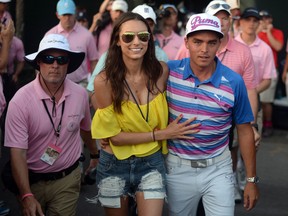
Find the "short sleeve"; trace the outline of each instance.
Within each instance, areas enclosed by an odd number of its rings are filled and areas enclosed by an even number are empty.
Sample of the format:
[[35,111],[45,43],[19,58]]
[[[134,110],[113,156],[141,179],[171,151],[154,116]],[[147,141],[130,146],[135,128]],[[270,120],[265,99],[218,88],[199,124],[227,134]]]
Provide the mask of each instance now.
[[[99,139],[108,138],[116,135],[120,133],[121,129],[118,123],[113,107],[113,105],[111,105],[103,109],[97,109],[93,118],[91,127],[92,137],[95,139]],[[109,128],[109,130],[106,129]]]

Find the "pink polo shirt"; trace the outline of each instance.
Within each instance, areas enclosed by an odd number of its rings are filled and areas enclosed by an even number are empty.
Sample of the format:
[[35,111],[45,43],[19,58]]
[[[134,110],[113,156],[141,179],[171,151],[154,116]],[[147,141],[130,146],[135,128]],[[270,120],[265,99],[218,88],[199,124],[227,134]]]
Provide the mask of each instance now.
[[256,79],[255,81],[256,75],[255,68],[252,54],[249,48],[245,45],[235,40],[231,37],[230,36],[228,42],[226,45],[221,51],[216,54],[219,59],[223,64],[242,76],[244,82],[247,89],[252,89],[256,88],[257,84]]
[[14,68],[15,61],[22,62],[24,61],[24,57],[25,55],[23,43],[20,39],[14,36],[12,40],[12,41],[9,54],[8,65],[8,73],[11,74],[15,73]]
[[108,50],[110,42],[111,34],[113,29],[112,24],[110,24],[106,26],[105,29],[102,30],[99,36],[99,39],[95,36],[94,35],[96,46],[97,49],[97,40],[98,42],[98,50],[99,56],[103,56],[101,55]]
[[[253,57],[255,68],[256,81],[257,85],[264,79],[269,79],[278,77],[277,76],[277,75],[274,62],[272,50],[268,45],[257,36],[255,41],[252,44],[248,45],[251,51]],[[241,34],[235,37],[235,41],[236,40],[244,44],[246,43],[241,39]]]
[[[255,69],[252,55],[250,49],[246,46],[230,37],[229,38],[228,42],[226,45],[221,51],[217,53],[217,56],[222,63],[223,64],[242,76],[243,79],[245,83],[246,88],[248,89],[252,89],[256,88],[257,84],[255,80]],[[178,52],[176,57],[177,59],[181,59],[189,57],[189,52],[185,45],[185,43],[183,43]]]
[[[53,103],[49,96],[45,93],[40,84],[38,74],[35,80],[34,80],[17,91],[15,95],[9,103],[5,128],[5,146],[10,147],[23,149],[27,150],[27,160],[28,168],[36,172],[42,173],[55,172],[62,170],[74,164],[77,159],[79,159],[81,152],[81,147],[80,128],[86,131],[90,131],[91,121],[87,92],[84,88],[68,79],[64,80],[64,91],[62,97],[56,105],[56,118],[51,115]],[[58,158],[52,166],[44,162],[40,158],[45,151],[49,144],[53,144],[63,149]],[[54,123],[57,128],[61,118],[63,102],[65,101],[65,105],[62,120],[60,135],[57,141],[52,124],[46,111],[42,100],[44,100],[47,106]]]
[[0,74],[0,117],[1,117],[4,110],[6,106],[6,102],[5,97],[3,91],[3,86],[2,77]]
[[162,34],[156,34],[155,37],[158,41],[160,46],[167,55],[169,60],[175,60],[176,55],[184,40],[184,38],[177,34],[173,31],[171,35],[167,37],[166,37]]
[[69,43],[71,51],[72,50],[81,51],[85,53],[85,58],[81,65],[77,70],[72,73],[67,75],[68,78],[73,81],[77,83],[83,80],[87,79],[89,72],[87,64],[87,59],[90,61],[98,60],[99,59],[99,55],[96,49],[95,41],[92,34],[85,28],[78,23],[76,22],[73,28],[70,32],[65,31],[61,25],[60,23],[56,26],[49,30],[45,35],[53,33],[60,34],[66,37]]

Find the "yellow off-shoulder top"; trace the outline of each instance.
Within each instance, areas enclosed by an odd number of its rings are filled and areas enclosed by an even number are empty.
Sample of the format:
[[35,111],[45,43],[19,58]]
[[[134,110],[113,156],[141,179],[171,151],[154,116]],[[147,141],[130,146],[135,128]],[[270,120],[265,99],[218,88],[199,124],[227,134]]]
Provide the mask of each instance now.
[[[149,110],[148,123],[144,120],[136,104],[131,101],[126,101],[122,103],[122,114],[114,112],[114,107],[112,104],[109,106],[102,109],[97,109],[92,121],[91,131],[93,139],[100,139],[112,137],[116,135],[122,131],[125,132],[151,132],[156,129],[163,129],[167,127],[168,121],[168,107],[166,99],[166,93],[159,93],[153,100],[149,102]],[[133,155],[139,157],[143,157],[152,154],[161,149],[163,154],[168,154],[167,144],[166,140],[128,145],[114,146],[110,139],[110,145],[116,158],[120,160],[126,159]],[[145,117],[146,116],[147,110],[147,104],[143,105],[139,105]]]

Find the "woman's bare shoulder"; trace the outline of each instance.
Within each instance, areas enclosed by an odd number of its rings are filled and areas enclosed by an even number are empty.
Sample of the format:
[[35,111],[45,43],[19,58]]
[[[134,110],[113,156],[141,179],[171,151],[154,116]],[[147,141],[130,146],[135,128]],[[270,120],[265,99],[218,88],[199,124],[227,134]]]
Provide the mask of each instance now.
[[94,90],[95,98],[97,103],[97,107],[100,108],[104,108],[108,106],[112,103],[112,91],[110,83],[107,79],[105,71],[100,72],[95,78],[94,83]]

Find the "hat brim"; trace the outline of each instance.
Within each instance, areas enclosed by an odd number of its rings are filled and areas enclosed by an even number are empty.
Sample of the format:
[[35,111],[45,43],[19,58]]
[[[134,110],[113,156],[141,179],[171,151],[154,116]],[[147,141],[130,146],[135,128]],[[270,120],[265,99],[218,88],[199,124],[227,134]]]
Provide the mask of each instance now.
[[[67,74],[71,73],[78,69],[82,63],[85,57],[85,53],[83,52],[73,52],[66,50],[54,48],[50,48],[53,49],[65,51],[67,52],[69,57],[69,61],[67,70]],[[43,51],[50,50],[48,49],[44,50],[40,51],[42,52],[36,52],[31,54],[24,57],[25,61],[35,69],[40,70],[38,62],[37,64],[37,59]]]

